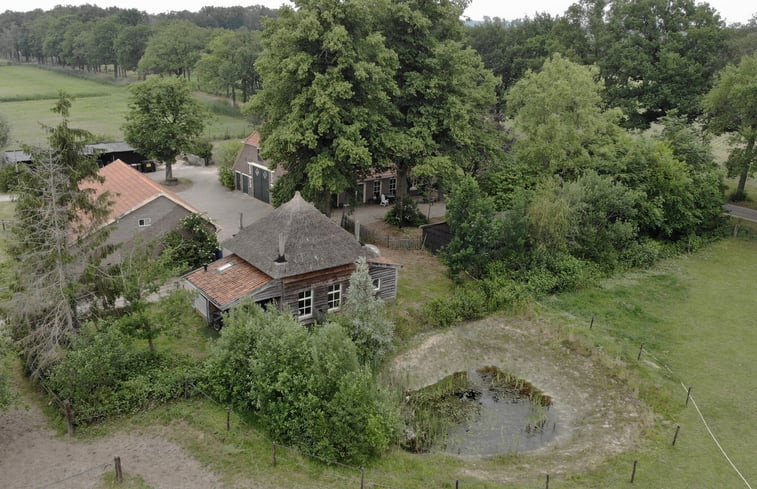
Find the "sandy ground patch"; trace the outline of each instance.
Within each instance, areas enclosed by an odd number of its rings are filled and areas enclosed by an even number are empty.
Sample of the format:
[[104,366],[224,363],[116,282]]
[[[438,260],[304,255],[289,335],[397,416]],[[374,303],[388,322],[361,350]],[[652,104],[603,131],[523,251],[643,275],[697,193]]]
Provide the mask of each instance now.
[[[584,357],[562,346],[555,346],[555,332],[550,325],[539,320],[533,320],[492,317],[428,335],[414,347],[397,356],[390,365],[389,374],[412,390],[431,384],[452,373],[492,365],[528,381],[553,398],[557,417],[558,435],[550,444],[538,450],[520,455],[517,465],[519,477],[530,472],[561,474],[575,473],[596,466],[609,457],[636,447],[641,437],[641,429],[650,419],[648,411],[628,387],[609,376],[607,370],[590,357]],[[509,480],[515,475],[511,465],[505,471],[492,464],[490,469],[477,468],[470,476],[484,479]]]
[[123,470],[131,476],[139,475],[154,489],[200,489],[223,488],[219,478],[186,453],[182,448],[160,437],[121,433],[93,441],[80,441],[58,436],[47,427],[45,417],[36,406],[30,405],[28,409],[16,408],[0,414],[0,486],[6,489],[44,488],[57,489],[81,489],[94,487],[101,482],[102,474],[113,469],[113,460],[116,455],[121,458]]

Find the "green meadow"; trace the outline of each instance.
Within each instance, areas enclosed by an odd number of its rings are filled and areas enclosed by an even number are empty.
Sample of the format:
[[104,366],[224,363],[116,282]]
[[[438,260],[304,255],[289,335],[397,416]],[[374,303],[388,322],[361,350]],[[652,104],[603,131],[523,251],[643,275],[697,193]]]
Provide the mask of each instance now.
[[[127,86],[99,79],[71,75],[58,71],[53,71],[25,65],[0,65],[0,113],[6,116],[12,126],[9,148],[20,148],[23,144],[40,145],[45,143],[44,126],[54,125],[58,119],[50,110],[57,98],[58,91],[63,90],[74,98],[71,110],[71,126],[91,131],[100,142],[123,141],[122,127],[126,113],[129,93]],[[244,138],[253,128],[245,119],[222,114],[213,114],[208,121],[205,134],[210,139]],[[208,106],[207,97],[198,96]]]

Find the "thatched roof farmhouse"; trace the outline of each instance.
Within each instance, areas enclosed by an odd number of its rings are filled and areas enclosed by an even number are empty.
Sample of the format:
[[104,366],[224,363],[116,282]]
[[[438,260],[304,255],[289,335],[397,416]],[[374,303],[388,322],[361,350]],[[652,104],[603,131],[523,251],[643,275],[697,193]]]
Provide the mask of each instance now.
[[186,275],[188,285],[200,293],[194,307],[210,322],[217,321],[221,313],[248,297],[258,303],[276,302],[280,307],[289,309],[304,323],[314,322],[321,314],[338,310],[344,300],[349,278],[359,257],[365,257],[379,297],[388,300],[396,298],[397,273],[399,266],[380,257],[371,249],[358,242],[353,235],[343,229],[296,193],[292,199],[258,221],[242,229],[232,238],[223,243],[223,247],[233,254]]

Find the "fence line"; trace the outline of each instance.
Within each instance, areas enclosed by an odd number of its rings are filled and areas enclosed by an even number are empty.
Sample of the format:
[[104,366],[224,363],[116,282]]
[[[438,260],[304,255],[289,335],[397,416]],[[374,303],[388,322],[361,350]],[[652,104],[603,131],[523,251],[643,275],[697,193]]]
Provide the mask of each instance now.
[[747,488],[752,489],[752,487],[725,451],[717,438],[712,431],[708,423],[703,415],[690,391],[690,387],[687,387],[681,376],[677,375],[669,366],[651,353],[645,351],[646,353],[665,368],[669,373],[678,379],[683,390],[687,392],[687,399],[691,401],[709,435],[712,439],[723,456],[746,486]]
[[[359,239],[364,242],[378,245],[393,249],[420,249],[422,245],[422,237],[397,237],[389,236],[379,231],[377,231],[361,224],[359,231]],[[354,219],[344,214],[341,219],[341,226],[349,232],[354,233],[355,223]]]

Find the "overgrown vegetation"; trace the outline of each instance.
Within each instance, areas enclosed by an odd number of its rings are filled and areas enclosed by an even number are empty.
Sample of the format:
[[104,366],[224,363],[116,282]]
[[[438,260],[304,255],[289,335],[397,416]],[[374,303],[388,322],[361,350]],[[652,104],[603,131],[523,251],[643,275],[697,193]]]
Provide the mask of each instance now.
[[213,226],[204,218],[197,214],[190,214],[181,221],[178,228],[166,234],[163,241],[165,247],[162,252],[166,261],[172,268],[182,271],[194,270],[215,260],[219,245]]
[[207,388],[219,399],[247,412],[256,412],[266,430],[274,440],[328,460],[361,463],[380,454],[392,443],[397,423],[396,412],[378,386],[371,370],[360,363],[356,347],[342,327],[335,323],[328,323],[309,331],[287,312],[281,312],[276,309],[262,310],[257,304],[235,308],[226,319],[221,335],[207,364]]
[[235,187],[235,178],[232,168],[243,143],[237,140],[232,140],[221,145],[218,158],[216,162],[218,169],[218,174],[219,182],[226,188],[233,191]]

